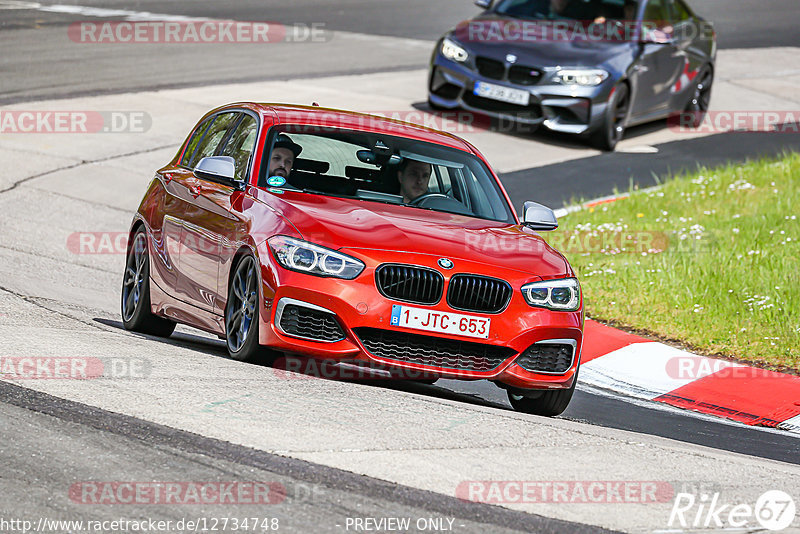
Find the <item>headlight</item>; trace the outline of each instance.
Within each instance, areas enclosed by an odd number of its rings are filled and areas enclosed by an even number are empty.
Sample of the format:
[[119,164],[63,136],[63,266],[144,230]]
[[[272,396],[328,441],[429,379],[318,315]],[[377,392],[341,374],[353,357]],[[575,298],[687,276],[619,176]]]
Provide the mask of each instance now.
[[596,86],[602,83],[609,75],[607,71],[600,69],[573,69],[571,70],[560,70],[556,72],[553,78],[553,82],[565,85]]
[[448,59],[458,62],[464,62],[468,59],[468,54],[466,50],[448,38],[444,38],[441,45],[441,53]]
[[565,279],[551,280],[539,282],[533,282],[522,287],[523,296],[529,305],[536,307],[542,307],[559,311],[573,311],[577,310],[580,304],[580,286],[576,278],[567,278]]
[[285,268],[291,270],[319,276],[352,279],[359,275],[365,267],[364,263],[357,259],[318,245],[284,236],[276,236],[269,239],[268,243],[277,261]]

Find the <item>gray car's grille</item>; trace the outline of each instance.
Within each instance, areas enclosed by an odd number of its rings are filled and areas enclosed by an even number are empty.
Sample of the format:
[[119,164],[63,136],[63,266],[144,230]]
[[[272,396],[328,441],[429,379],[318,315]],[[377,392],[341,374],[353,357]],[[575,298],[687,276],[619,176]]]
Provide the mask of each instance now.
[[467,274],[456,274],[450,279],[447,296],[447,302],[453,309],[487,313],[497,313],[503,310],[508,304],[512,295],[512,290],[509,284],[502,280],[483,276]]
[[376,284],[380,292],[385,296],[392,299],[428,305],[437,303],[441,299],[444,281],[440,273],[431,269],[413,266],[393,264],[386,264],[380,266],[376,271]]
[[542,72],[537,69],[524,66],[516,65],[509,68],[508,78],[510,82],[522,85],[534,85],[542,78]]
[[378,357],[401,362],[415,363],[438,368],[471,371],[491,371],[516,353],[510,348],[466,341],[462,341],[417,334],[363,327],[353,329],[355,333],[370,353]]
[[345,335],[336,319],[334,314],[313,309],[293,304],[288,304],[284,307],[279,323],[280,327],[285,333],[299,337],[329,342],[338,341],[344,339]]
[[502,79],[505,73],[505,65],[500,61],[483,57],[476,57],[476,66],[480,74],[485,77],[499,80]]
[[572,364],[573,359],[574,349],[571,344],[553,344],[544,343],[540,344],[535,344],[530,347],[519,356],[515,362],[525,369],[532,372],[540,372],[558,374],[562,374],[569,370]]

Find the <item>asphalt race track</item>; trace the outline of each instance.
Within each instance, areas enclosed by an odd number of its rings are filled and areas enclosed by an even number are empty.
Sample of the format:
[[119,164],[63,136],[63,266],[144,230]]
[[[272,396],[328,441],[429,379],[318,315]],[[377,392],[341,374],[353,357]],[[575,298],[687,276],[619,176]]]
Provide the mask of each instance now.
[[[753,505],[765,491],[779,489],[800,498],[800,440],[797,434],[750,427],[627,398],[581,385],[566,413],[555,420],[515,413],[495,385],[442,380],[431,386],[412,383],[322,380],[228,359],[221,341],[183,326],[168,340],[128,333],[121,328],[118,299],[124,256],[119,250],[75,250],[78,232],[124,233],[153,171],[169,160],[199,115],[221,103],[245,99],[309,103],[430,120],[472,141],[495,166],[518,209],[524,200],[537,200],[555,208],[633,187],[649,187],[673,172],[800,150],[800,134],[670,130],[663,122],[632,128],[615,153],[600,153],[579,140],[551,134],[452,126],[425,105],[426,67],[435,39],[449,27],[478,10],[467,0],[293,0],[289,2],[242,0],[232,5],[204,0],[142,1],[103,0],[31,2],[0,0],[0,110],[88,110],[141,113],[149,120],[146,130],[104,134],[0,134],[0,291],[0,356],[111,358],[119,368],[117,375],[89,380],[0,380],[0,532],[22,532],[2,520],[102,520],[155,518],[172,521],[256,516],[286,532],[347,532],[371,530],[354,518],[411,518],[411,532],[683,532],[670,518],[674,493],[718,494],[727,503]],[[795,0],[693,0],[696,11],[716,22],[720,47],[712,108],[720,113],[767,109],[800,116],[800,4]],[[273,21],[301,28],[322,23],[321,39],[265,45],[78,44],[67,36],[71,22],[125,20],[129,16],[221,18],[244,21]],[[474,503],[458,499],[465,483],[488,480],[657,482],[671,487],[670,496],[655,503],[530,502]],[[231,481],[269,482],[275,503],[258,507],[241,500],[233,504],[91,503],[81,496],[90,481],[201,483]],[[75,525],[38,529],[47,532],[89,532]]]

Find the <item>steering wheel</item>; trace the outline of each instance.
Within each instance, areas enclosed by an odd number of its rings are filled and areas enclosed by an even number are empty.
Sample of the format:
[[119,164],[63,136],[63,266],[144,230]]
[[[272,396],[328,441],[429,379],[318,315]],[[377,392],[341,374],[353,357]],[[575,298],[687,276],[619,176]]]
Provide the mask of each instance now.
[[422,203],[428,199],[433,198],[443,198],[447,199],[451,198],[444,194],[440,193],[425,193],[408,203],[409,205],[414,206],[422,206]]

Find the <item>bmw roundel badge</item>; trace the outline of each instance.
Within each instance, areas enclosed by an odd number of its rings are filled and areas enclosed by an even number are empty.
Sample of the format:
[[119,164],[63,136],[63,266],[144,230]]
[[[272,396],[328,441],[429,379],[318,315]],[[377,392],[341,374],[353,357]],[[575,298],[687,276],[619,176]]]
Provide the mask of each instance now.
[[437,263],[441,267],[448,270],[453,268],[454,264],[453,261],[447,258],[440,258]]

